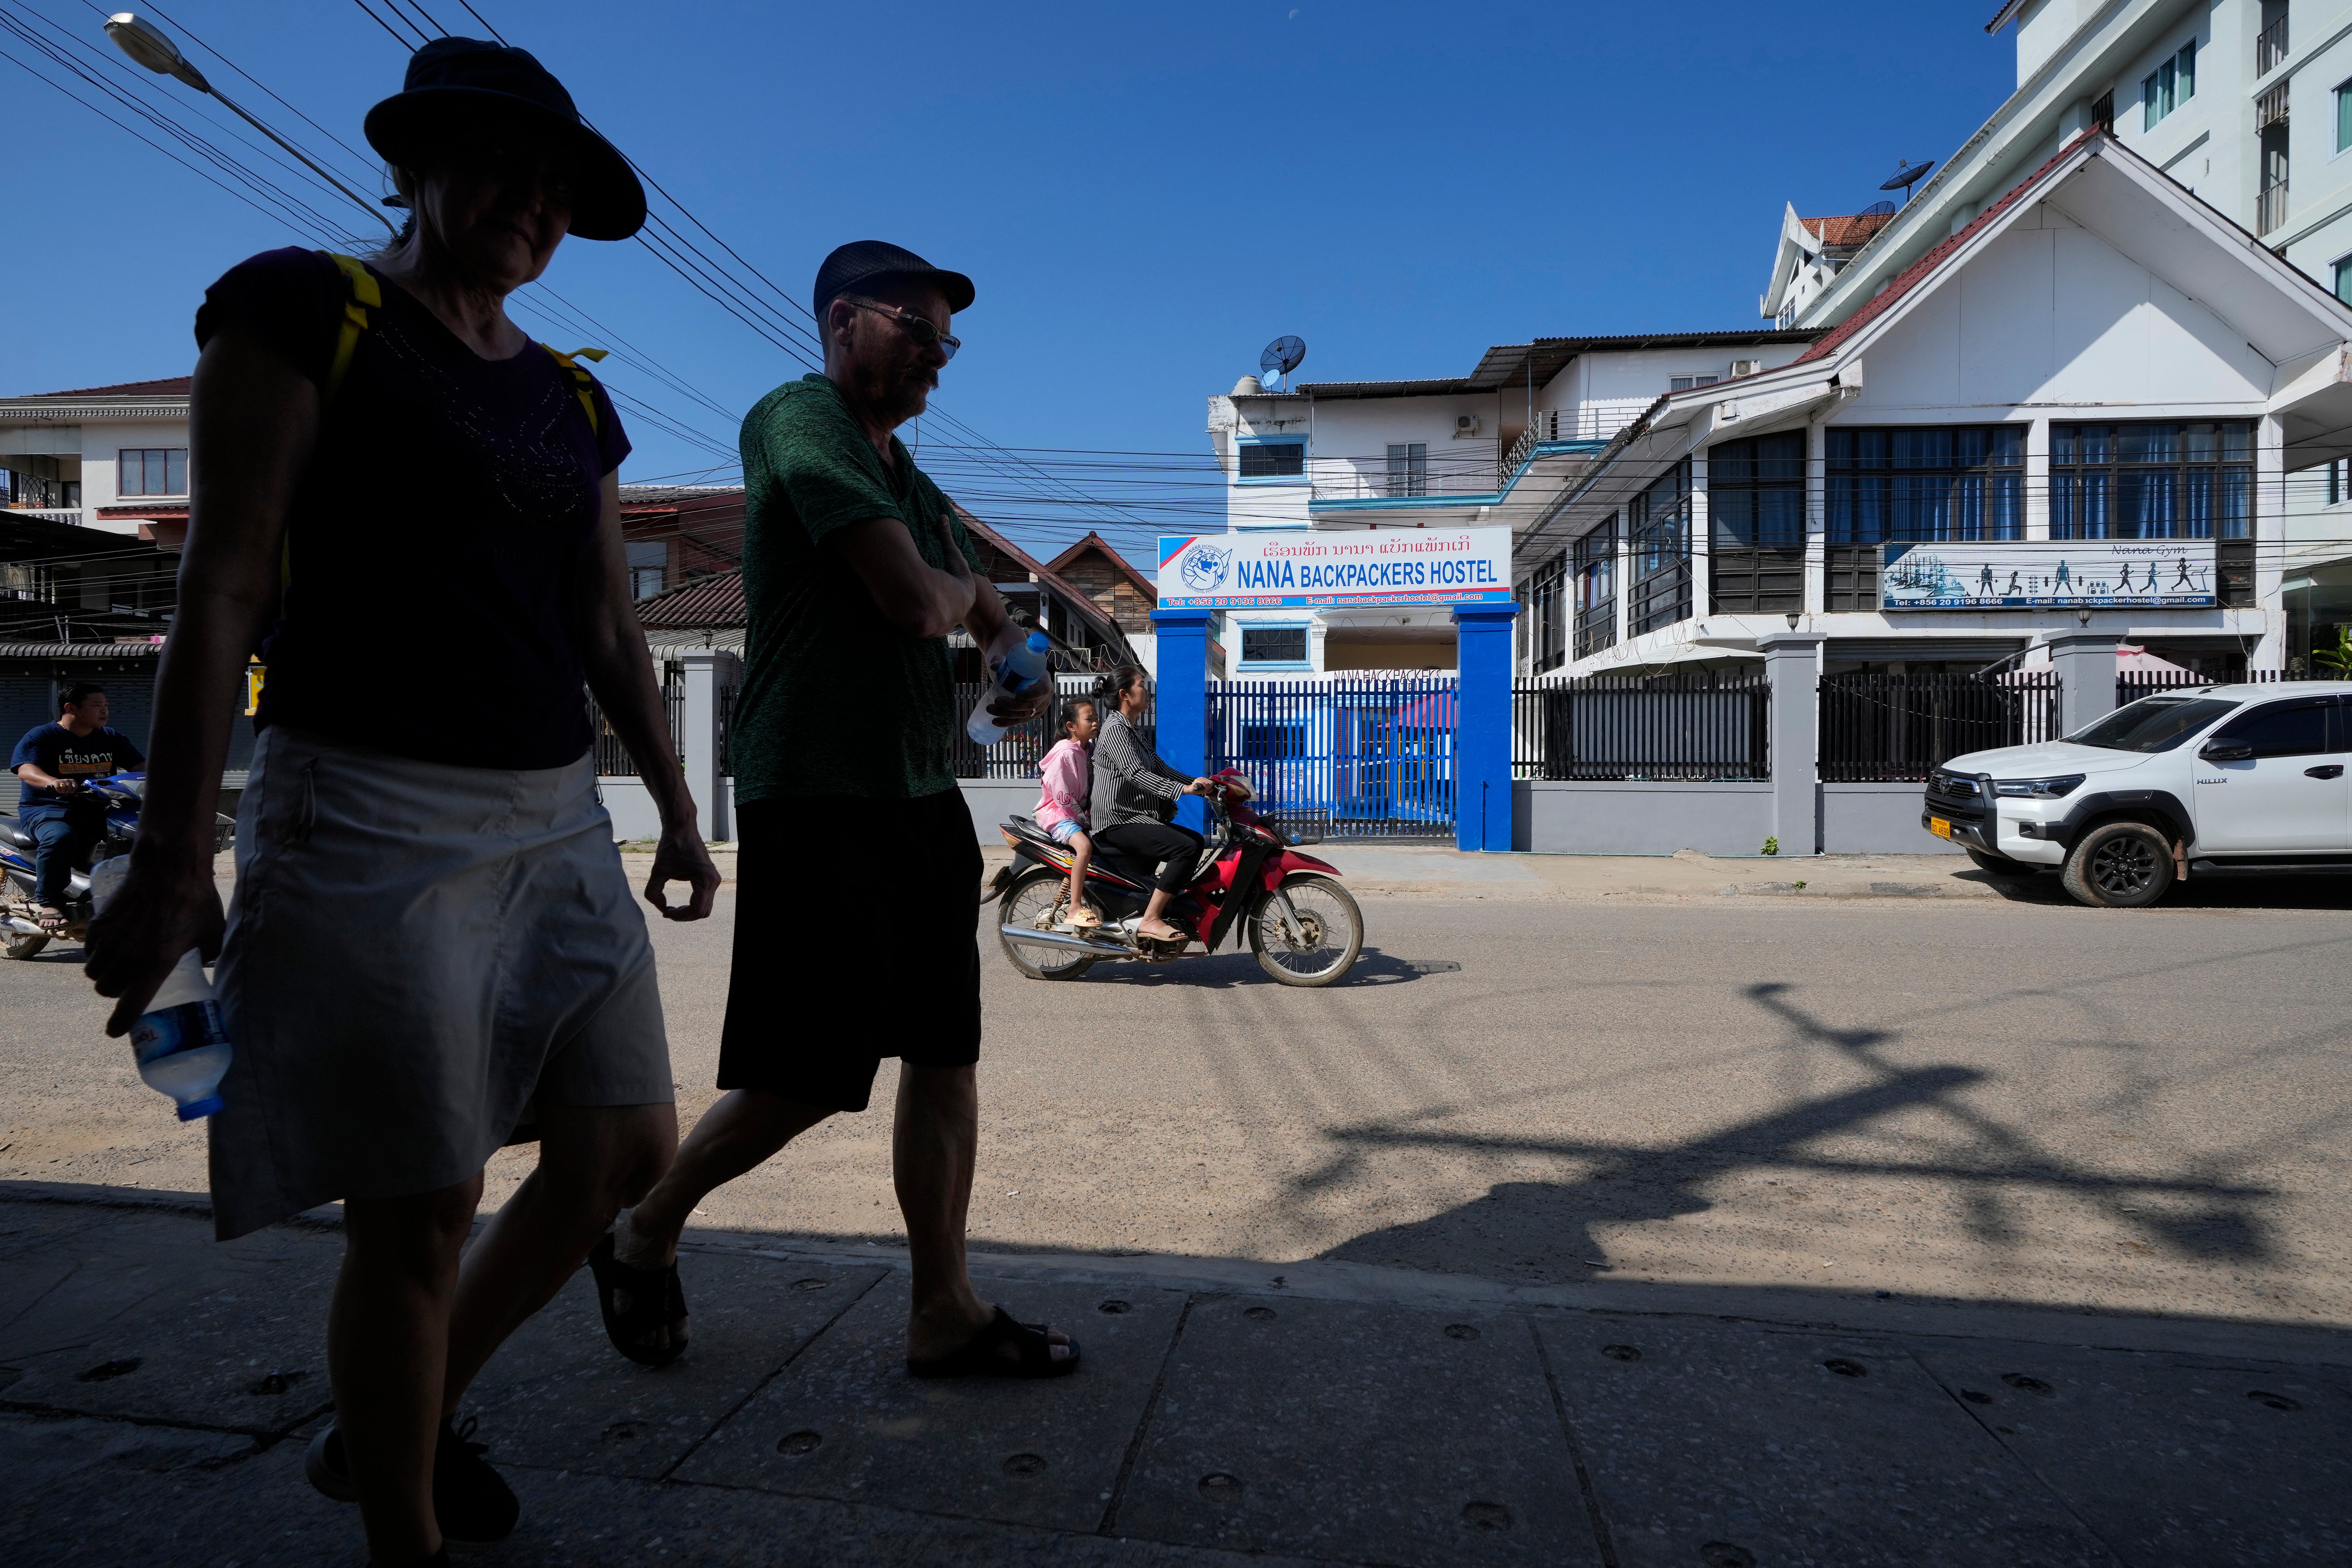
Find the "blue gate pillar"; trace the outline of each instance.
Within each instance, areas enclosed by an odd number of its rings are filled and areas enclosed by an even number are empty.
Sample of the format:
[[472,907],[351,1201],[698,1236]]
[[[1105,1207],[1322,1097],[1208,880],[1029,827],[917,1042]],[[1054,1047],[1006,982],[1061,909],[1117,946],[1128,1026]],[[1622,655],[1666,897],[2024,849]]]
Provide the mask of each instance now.
[[1458,708],[1454,750],[1457,848],[1464,850],[1509,851],[1513,847],[1512,693],[1514,622],[1523,606],[1514,603],[1455,606],[1453,613],[1457,627]]
[[[1208,630],[1212,612],[1188,609],[1156,609],[1151,616],[1158,633],[1155,685],[1155,742],[1158,754],[1172,766],[1196,777],[1207,773],[1206,692]],[[1180,804],[1176,822],[1202,832],[1207,827],[1206,805],[1197,797],[1188,797]]]

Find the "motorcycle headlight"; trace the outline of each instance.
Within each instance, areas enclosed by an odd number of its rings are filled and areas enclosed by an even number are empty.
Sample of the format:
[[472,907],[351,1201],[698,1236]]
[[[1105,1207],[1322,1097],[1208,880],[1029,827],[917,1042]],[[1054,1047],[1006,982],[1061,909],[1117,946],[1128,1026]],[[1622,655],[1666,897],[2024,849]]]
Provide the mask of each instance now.
[[2074,774],[2040,779],[1996,782],[1993,792],[2000,796],[2041,799],[2056,799],[2065,797],[2084,782],[2084,774]]

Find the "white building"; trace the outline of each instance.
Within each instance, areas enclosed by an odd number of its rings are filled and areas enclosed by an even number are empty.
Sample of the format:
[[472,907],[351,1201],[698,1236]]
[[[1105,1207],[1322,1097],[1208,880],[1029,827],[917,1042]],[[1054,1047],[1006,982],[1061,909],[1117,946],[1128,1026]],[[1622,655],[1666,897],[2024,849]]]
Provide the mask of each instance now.
[[[1751,658],[1758,636],[1794,626],[1826,634],[1825,669],[1972,668],[2084,624],[2217,674],[2285,662],[2286,470],[2341,458],[2352,441],[2352,309],[2116,139],[2086,132],[1859,302],[1790,364],[1735,382],[1669,395],[1622,433],[1517,542],[1532,615],[1527,668],[1597,675]],[[1966,580],[1916,593],[1906,578],[1949,562]],[[1858,258],[1822,297],[1833,299],[1864,265]]]
[[[1595,454],[1666,392],[1708,385],[1792,362],[1820,333],[1767,330],[1639,337],[1551,338],[1491,348],[1468,376],[1403,382],[1302,384],[1286,393],[1267,394],[1254,376],[1209,401],[1209,437],[1226,475],[1228,525],[1234,530],[1350,529],[1481,525],[1529,528],[1557,502]],[[1441,609],[1228,612],[1222,636],[1227,676],[1454,667],[1454,628],[1450,612]]]
[[161,531],[173,543],[184,532],[187,507],[188,416],[191,378],[182,377],[40,395],[0,397],[0,480],[6,487],[0,507],[51,521],[152,539]]

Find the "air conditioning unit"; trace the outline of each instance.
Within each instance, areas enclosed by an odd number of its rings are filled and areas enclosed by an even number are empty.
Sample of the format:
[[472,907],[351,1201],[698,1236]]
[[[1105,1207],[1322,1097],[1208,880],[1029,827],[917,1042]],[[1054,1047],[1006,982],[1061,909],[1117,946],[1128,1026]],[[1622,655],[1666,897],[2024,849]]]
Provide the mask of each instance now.
[[1734,378],[1759,374],[1763,368],[1760,360],[1736,360],[1730,363],[1729,374]]
[[1472,414],[1463,414],[1456,416],[1454,424],[1454,434],[1456,437],[1475,437],[1479,431],[1479,417]]

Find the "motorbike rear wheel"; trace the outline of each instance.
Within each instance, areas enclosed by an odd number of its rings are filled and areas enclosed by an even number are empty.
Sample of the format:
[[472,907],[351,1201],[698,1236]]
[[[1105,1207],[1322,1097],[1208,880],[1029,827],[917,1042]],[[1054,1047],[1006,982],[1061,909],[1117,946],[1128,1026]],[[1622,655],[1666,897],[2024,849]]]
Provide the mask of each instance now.
[[1281,907],[1272,895],[1262,899],[1249,920],[1248,935],[1251,948],[1265,973],[1283,984],[1302,987],[1324,987],[1345,976],[1360,955],[1364,937],[1360,909],[1342,884],[1319,873],[1290,877],[1283,885],[1301,924],[1300,942],[1294,943],[1286,932]]
[[[1054,929],[1054,915],[1059,898],[1067,886],[1067,876],[1047,868],[1036,868],[1016,879],[1002,897],[1000,924],[1046,931]],[[1016,942],[1000,934],[1000,942],[1010,963],[1027,977],[1051,981],[1077,979],[1097,961],[1089,955],[1063,949]]]
[[0,942],[0,954],[8,959],[29,959],[43,950],[52,940],[47,934],[17,932],[10,930]]

